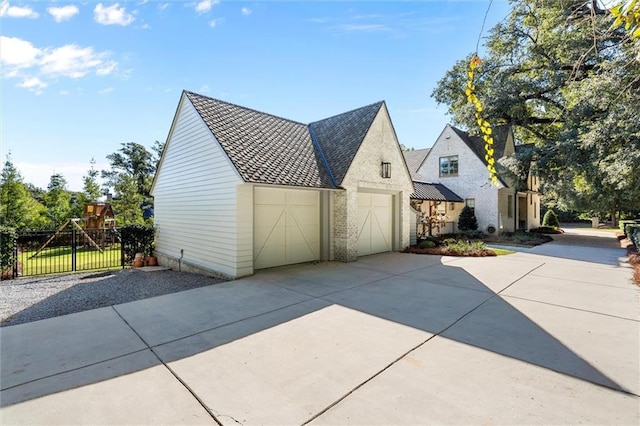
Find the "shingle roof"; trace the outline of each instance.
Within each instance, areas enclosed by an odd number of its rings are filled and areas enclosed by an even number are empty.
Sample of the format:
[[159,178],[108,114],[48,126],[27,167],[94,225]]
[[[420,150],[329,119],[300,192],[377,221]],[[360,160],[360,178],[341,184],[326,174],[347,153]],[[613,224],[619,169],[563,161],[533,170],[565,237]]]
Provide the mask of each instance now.
[[[469,135],[468,133],[449,125],[448,125],[483,163],[486,167],[487,163],[485,156],[485,142],[482,137]],[[505,151],[509,134],[511,130],[509,125],[501,125],[492,128],[494,141],[493,145],[494,151],[494,156],[496,160],[504,156]],[[499,181],[506,187],[509,186],[498,176]]]
[[340,185],[368,130],[384,102],[384,100],[376,103],[309,124],[311,135],[315,138],[324,154],[335,179],[336,184]]
[[186,90],[185,93],[216,138],[244,180],[248,182],[311,187],[333,187],[326,169],[311,139],[307,125],[204,96]]
[[412,180],[422,180],[422,177],[417,173],[420,167],[424,161],[430,151],[429,147],[425,149],[413,150],[403,152],[404,157],[408,168],[412,178]]
[[[485,143],[482,137],[469,135],[468,133],[454,127],[450,126],[452,130],[456,133],[486,166],[487,162],[485,158]],[[494,154],[496,159],[504,156],[504,154],[510,129],[510,125],[503,125],[499,126],[492,127],[494,141],[493,145],[494,149]]]
[[418,182],[414,181],[414,193],[409,197],[412,199],[437,201],[458,202],[463,202],[464,200],[445,186],[441,184],[428,183],[424,182]]

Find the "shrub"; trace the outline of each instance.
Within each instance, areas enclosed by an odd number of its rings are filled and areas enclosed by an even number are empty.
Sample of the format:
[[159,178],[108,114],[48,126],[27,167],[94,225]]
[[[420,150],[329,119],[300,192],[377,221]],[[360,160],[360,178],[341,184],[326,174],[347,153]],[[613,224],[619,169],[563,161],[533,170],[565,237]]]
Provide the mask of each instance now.
[[138,225],[125,225],[119,229],[125,260],[133,260],[136,253],[143,253],[146,257],[152,253],[154,241],[154,229],[152,226]]
[[638,224],[626,224],[625,228],[628,234],[627,235],[628,237],[631,241],[636,247],[636,248],[640,249],[640,225]]
[[459,217],[458,222],[458,229],[461,231],[477,230],[478,228],[477,220],[472,209],[468,206],[465,206],[462,210]]
[[459,235],[461,238],[472,239],[481,239],[485,238],[485,234],[482,231],[478,230],[468,230],[460,233]]
[[420,248],[433,248],[437,246],[437,245],[434,241],[428,240],[423,240],[419,245]]
[[4,226],[0,226],[0,273],[5,271],[13,266],[16,261],[16,254],[17,234],[15,228]]
[[422,240],[422,242],[427,241],[433,242],[434,244],[434,246],[439,246],[441,243],[440,239],[436,237],[430,236],[425,236]]
[[559,228],[559,221],[557,216],[553,209],[549,209],[545,214],[543,218],[542,228],[543,227],[545,227],[555,229]]

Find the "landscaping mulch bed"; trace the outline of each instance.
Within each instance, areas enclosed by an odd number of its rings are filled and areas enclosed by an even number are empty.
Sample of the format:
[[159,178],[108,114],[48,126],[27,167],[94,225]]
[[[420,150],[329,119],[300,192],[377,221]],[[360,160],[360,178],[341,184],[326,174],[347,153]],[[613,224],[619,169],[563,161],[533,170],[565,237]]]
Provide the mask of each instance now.
[[451,248],[443,246],[430,248],[421,248],[417,246],[412,246],[403,250],[404,253],[424,254],[435,255],[451,256],[462,257],[479,257],[498,256],[492,249],[472,250],[463,252],[451,249]]

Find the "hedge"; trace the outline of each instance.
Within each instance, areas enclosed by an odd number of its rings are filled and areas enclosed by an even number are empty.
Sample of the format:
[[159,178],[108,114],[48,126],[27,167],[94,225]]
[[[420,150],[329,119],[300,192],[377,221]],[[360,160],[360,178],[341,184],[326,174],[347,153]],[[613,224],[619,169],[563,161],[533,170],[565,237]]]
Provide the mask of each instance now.
[[12,267],[17,260],[15,256],[16,252],[17,238],[17,234],[15,229],[7,226],[0,226],[0,272],[3,272]]
[[136,253],[143,253],[145,257],[151,255],[153,250],[155,233],[153,226],[137,225],[125,225],[119,229],[125,261],[132,261],[134,258]]
[[627,232],[627,236],[638,249],[640,249],[640,224],[634,224],[636,223],[632,224],[626,224],[625,228]]

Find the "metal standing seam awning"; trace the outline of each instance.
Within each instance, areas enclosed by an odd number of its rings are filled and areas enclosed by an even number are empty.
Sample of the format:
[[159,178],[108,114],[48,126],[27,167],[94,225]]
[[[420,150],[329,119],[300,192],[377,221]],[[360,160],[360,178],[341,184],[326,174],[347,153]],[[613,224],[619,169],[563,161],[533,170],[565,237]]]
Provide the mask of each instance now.
[[454,202],[464,202],[464,200],[452,191],[442,184],[413,181],[414,189],[414,193],[410,194],[410,199],[417,200],[439,201]]

